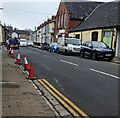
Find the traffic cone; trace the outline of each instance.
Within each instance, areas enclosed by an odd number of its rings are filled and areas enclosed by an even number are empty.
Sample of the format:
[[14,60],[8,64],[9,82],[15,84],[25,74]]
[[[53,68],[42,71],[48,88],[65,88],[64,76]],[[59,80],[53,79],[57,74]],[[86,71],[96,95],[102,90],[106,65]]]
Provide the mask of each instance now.
[[9,55],[11,55],[11,48],[10,46]]
[[11,47],[11,51],[10,56],[13,57],[14,56],[13,51],[13,47]]
[[18,54],[16,62],[18,64],[20,64],[20,51],[18,51]]
[[27,78],[28,79],[34,80],[34,77],[33,66],[34,65],[30,64],[29,74]]
[[26,57],[26,54],[24,54],[24,69],[27,70],[29,69],[29,65]]
[[7,54],[8,53],[8,49],[6,49]]

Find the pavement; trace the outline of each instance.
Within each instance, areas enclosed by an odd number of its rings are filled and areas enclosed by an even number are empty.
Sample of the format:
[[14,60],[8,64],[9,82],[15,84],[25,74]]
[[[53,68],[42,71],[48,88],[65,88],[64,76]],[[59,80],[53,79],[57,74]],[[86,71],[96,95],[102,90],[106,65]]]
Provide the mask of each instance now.
[[37,91],[31,82],[27,79],[26,78],[22,71],[14,64],[10,56],[4,51],[1,51],[0,49],[0,57],[2,57],[2,64],[0,60],[0,66],[2,69],[0,68],[0,75],[2,71],[2,80],[0,77],[0,91],[2,88],[2,105],[0,104],[2,107],[2,117],[9,116],[32,116],[44,117],[48,116],[53,118],[56,117],[55,112],[45,100],[42,95]]

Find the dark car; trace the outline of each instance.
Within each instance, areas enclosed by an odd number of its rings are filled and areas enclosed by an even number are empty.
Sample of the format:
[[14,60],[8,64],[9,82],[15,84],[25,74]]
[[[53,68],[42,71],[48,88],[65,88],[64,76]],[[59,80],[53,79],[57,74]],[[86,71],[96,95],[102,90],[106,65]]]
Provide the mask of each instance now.
[[115,51],[114,53],[113,49],[109,48],[109,46],[107,46],[104,42],[96,41],[88,41],[84,43],[81,47],[80,53],[80,57],[84,58],[86,56],[90,57],[90,58],[95,60],[99,58],[106,59],[110,60],[109,61],[113,59],[115,55]]
[[45,42],[41,44],[41,49],[43,50],[47,50],[48,52],[49,48],[49,44],[48,44]]
[[52,42],[49,46],[49,52],[57,52],[57,43],[56,42]]

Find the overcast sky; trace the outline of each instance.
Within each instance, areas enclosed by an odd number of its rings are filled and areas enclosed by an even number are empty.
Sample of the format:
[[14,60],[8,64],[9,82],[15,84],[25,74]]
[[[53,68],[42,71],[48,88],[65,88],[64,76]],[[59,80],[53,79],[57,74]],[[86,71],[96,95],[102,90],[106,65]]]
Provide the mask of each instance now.
[[[0,21],[2,21],[2,24],[6,23],[6,25],[10,25],[10,24],[14,27],[16,27],[20,29],[24,29],[26,28],[34,30],[34,27],[37,26],[49,18],[53,15],[55,15],[57,11],[60,1],[60,0],[29,0],[0,0],[0,9],[2,6],[3,10],[0,10]],[[105,2],[105,0],[90,0],[93,1],[100,1]],[[114,0],[106,0],[106,2],[109,2]]]

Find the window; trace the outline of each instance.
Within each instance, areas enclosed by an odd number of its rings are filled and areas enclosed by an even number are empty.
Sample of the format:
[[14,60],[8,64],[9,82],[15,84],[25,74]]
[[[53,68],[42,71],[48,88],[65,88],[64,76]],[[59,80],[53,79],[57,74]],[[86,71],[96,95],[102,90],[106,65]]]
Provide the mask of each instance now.
[[88,47],[92,46],[91,42],[89,42],[88,46],[90,46]]
[[112,37],[112,32],[104,32],[104,37]]
[[76,39],[80,39],[80,35],[78,34],[75,35]]
[[87,42],[82,45],[88,46],[89,44],[89,42]]
[[92,41],[97,41],[98,39],[98,32],[92,32]]
[[61,14],[61,27],[63,27],[63,14]]
[[58,28],[60,28],[60,15],[58,15]]
[[64,13],[64,28],[66,28],[66,13]]

